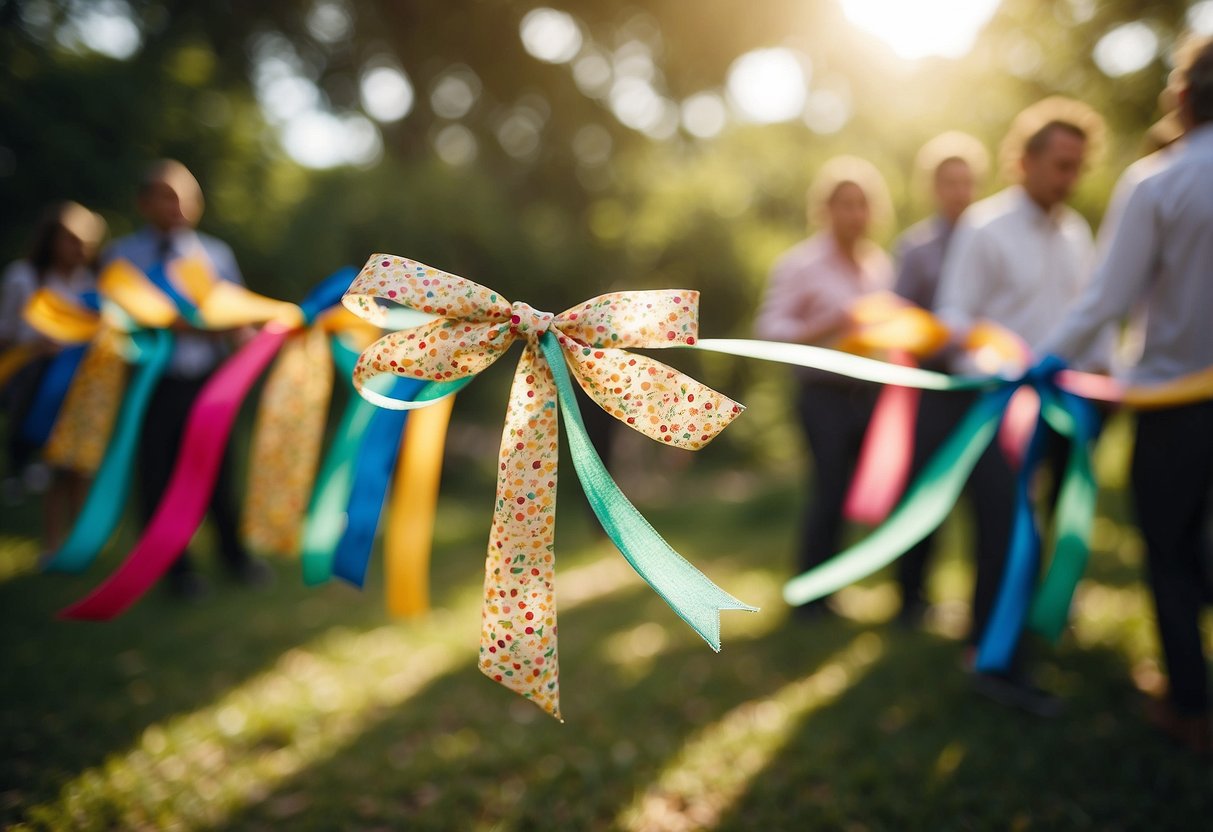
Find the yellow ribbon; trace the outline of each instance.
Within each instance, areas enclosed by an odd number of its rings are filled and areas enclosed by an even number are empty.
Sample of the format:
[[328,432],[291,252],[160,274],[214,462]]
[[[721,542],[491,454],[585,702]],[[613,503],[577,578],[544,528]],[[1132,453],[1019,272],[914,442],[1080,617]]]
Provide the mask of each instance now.
[[431,406],[410,413],[397,465],[384,540],[386,593],[389,612],[397,616],[418,616],[429,610],[429,564],[445,440],[454,397],[446,397]]
[[552,332],[578,383],[599,405],[626,424],[660,442],[688,449],[702,448],[742,410],[735,402],[680,372],[647,357],[626,352],[627,347],[658,348],[696,343],[698,292],[686,290],[617,293],[601,296],[557,315],[537,311],[523,303],[510,303],[489,288],[402,257],[373,255],[343,299],[346,306],[364,319],[383,326],[390,318],[384,303],[397,303],[436,318],[418,326],[384,336],[361,355],[354,374],[354,385],[367,399],[391,408],[410,406],[366,388],[370,379],[387,373],[445,383],[474,376],[499,359],[516,339],[526,344],[513,381],[500,452],[495,510],[488,548],[482,617],[480,671],[559,717],[554,535],[558,440],[556,387],[539,339]]

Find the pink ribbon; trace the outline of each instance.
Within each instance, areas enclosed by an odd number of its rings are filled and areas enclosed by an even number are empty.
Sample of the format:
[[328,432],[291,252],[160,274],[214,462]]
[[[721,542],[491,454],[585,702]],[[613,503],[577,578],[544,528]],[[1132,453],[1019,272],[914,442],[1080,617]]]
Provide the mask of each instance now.
[[[885,386],[879,395],[866,432],[855,472],[844,503],[844,517],[855,522],[874,526],[883,522],[900,498],[908,481],[915,443],[915,430],[920,393],[916,388]],[[899,353],[890,356],[890,362],[910,366],[916,364],[908,355]]]
[[106,620],[121,614],[147,592],[183,552],[203,519],[216,481],[224,450],[244,398],[284,343],[291,329],[278,323],[268,323],[257,335],[222,366],[203,387],[189,414],[182,445],[168,487],[143,535],[118,570],[87,597],[59,613],[60,618]]

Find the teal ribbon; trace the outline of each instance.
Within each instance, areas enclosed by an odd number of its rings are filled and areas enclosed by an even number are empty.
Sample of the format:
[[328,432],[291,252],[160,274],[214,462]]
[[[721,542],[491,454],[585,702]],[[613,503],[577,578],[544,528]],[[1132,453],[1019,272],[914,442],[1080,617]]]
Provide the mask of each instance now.
[[136,351],[135,373],[126,390],[114,429],[101,464],[81,511],[65,543],[44,566],[46,571],[78,572],[87,568],[102,550],[118,525],[126,502],[139,435],[150,399],[172,355],[173,334],[166,330],[142,330],[130,335]]
[[546,332],[538,343],[551,369],[557,390],[559,404],[576,473],[592,509],[607,534],[634,569],[681,618],[685,621],[716,651],[721,650],[719,611],[726,609],[757,611],[755,607],[743,603],[720,588],[669,546],[619,489],[600,459],[588,437],[558,340],[552,332]]
[[[1058,389],[1052,379],[1063,364],[1057,359],[1047,356],[1031,373],[1037,375],[1034,384],[1041,397],[1041,408],[1031,445],[1019,474],[1015,524],[1004,574],[991,618],[979,644],[976,666],[981,671],[1003,671],[1010,667],[1025,623],[1054,642],[1064,630],[1074,592],[1087,564],[1096,497],[1096,487],[1090,464],[1090,442],[1094,439],[1096,418],[1088,402]],[[1033,596],[1040,564],[1040,536],[1030,494],[1031,477],[1040,462],[1046,425],[1070,440],[1070,450],[1058,497],[1052,559],[1048,573]]]
[[[324,583],[332,577],[333,558],[346,526],[346,511],[353,486],[356,461],[363,437],[377,409],[375,405],[354,393],[349,398],[336,433],[318,474],[305,522],[301,545],[301,565],[304,584],[311,585]],[[331,354],[340,374],[353,392],[352,377],[359,352],[348,347],[337,336],[330,339]]]
[[969,410],[962,421],[926,465],[887,520],[868,537],[823,564],[792,579],[784,587],[783,596],[790,605],[798,606],[828,595],[877,571],[895,560],[935,530],[949,514],[978,461],[995,436],[1004,411],[1017,386],[1009,384],[1001,389],[984,394]]

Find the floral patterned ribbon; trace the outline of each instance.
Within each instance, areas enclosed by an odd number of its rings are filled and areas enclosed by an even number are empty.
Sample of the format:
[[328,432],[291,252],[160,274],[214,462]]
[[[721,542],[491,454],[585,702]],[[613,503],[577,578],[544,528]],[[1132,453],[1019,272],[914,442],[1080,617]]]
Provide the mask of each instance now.
[[[563,404],[578,473],[605,528],[635,568],[714,649],[719,649],[719,610],[754,610],[721,590],[668,547],[612,484],[583,434],[565,374],[566,363],[584,390],[610,414],[654,440],[692,450],[701,448],[742,411],[740,405],[674,369],[624,349],[694,345],[697,337],[697,292],[678,290],[615,293],[597,297],[558,315],[536,311],[524,303],[510,303],[489,288],[405,258],[378,254],[372,256],[343,299],[348,309],[379,326],[390,326],[389,304],[398,304],[434,317],[427,322],[383,337],[363,353],[354,371],[354,385],[364,397],[382,406],[403,409],[425,405],[460,387],[501,357],[516,339],[525,345],[514,377],[500,449],[496,503],[487,554],[480,665],[482,672],[560,718],[559,704],[554,536],[558,441],[557,402]],[[432,383],[411,402],[398,401],[367,386],[382,374],[421,379]]]

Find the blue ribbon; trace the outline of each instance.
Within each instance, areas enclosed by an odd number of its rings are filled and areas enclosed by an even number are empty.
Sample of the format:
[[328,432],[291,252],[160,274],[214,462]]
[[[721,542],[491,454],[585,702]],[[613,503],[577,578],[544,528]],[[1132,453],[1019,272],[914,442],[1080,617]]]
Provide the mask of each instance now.
[[[408,415],[407,411],[378,408],[371,420],[359,449],[347,514],[347,526],[338,545],[333,564],[333,574],[351,584],[362,588],[384,501],[396,463]],[[393,383],[391,395],[398,399],[409,400],[426,385],[425,381],[407,378],[396,378]]]

